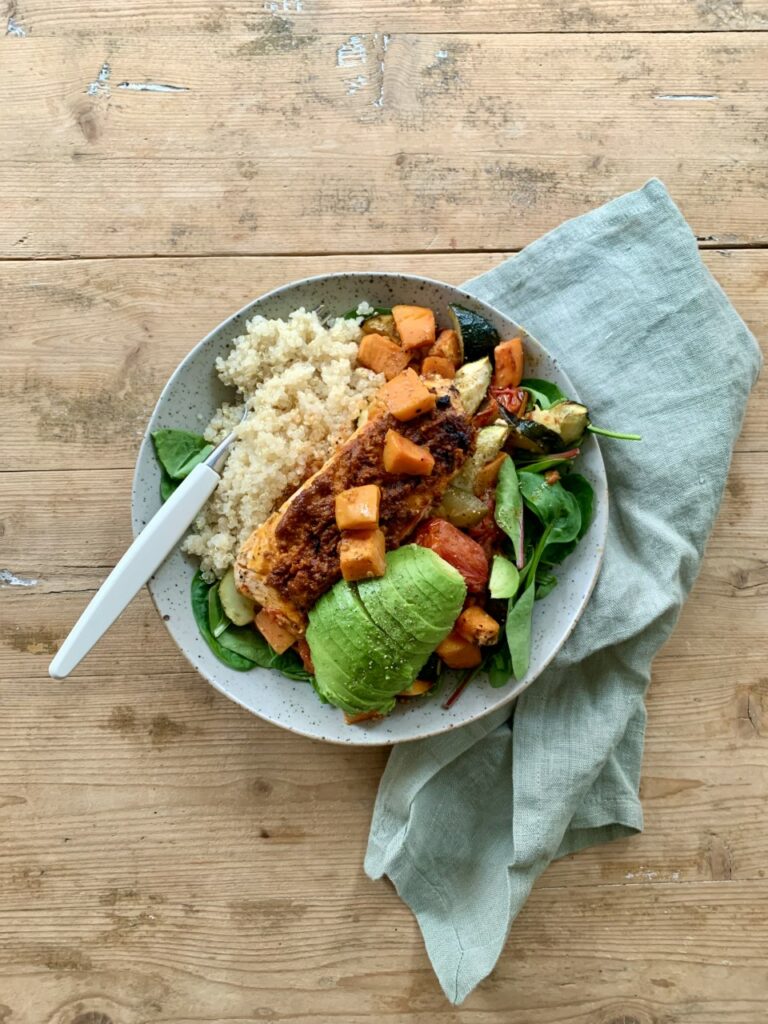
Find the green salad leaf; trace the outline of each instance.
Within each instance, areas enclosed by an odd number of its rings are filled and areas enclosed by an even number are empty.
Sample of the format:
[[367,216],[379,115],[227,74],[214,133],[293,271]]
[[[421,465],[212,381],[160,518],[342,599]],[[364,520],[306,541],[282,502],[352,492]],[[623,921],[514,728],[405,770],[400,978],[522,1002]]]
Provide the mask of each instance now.
[[198,463],[205,459],[214,450],[214,446],[207,442],[203,436],[188,431],[171,429],[159,429],[151,435],[157,457],[162,468],[172,481],[182,481]]
[[556,565],[563,561],[575,548],[587,531],[592,521],[594,500],[594,490],[586,478],[580,474],[572,473],[563,477],[560,483],[565,490],[572,494],[579,507],[581,520],[578,532],[570,542],[553,542],[548,545],[542,555],[542,561],[549,565]]
[[494,515],[497,525],[509,536],[514,550],[517,569],[523,568],[525,555],[524,546],[523,500],[520,490],[516,468],[511,458],[506,458],[501,465],[496,488],[496,499]]
[[209,587],[208,596],[208,611],[209,627],[214,638],[218,638],[226,630],[230,623],[223,609],[219,594],[219,582]]
[[525,378],[520,382],[520,387],[528,392],[536,403],[543,409],[548,409],[553,405],[563,401],[567,401],[567,397],[556,384],[546,380],[535,378]]
[[259,667],[276,670],[297,681],[310,681],[311,676],[304,668],[299,655],[291,649],[279,655],[269,645],[262,635],[251,625],[239,627],[231,625],[219,636],[219,643],[229,651],[249,660]]
[[518,599],[510,606],[507,616],[505,632],[511,659],[512,669],[515,677],[520,680],[527,672],[530,662],[532,617],[535,594],[535,586],[531,583],[526,588]]
[[239,671],[246,671],[254,667],[255,662],[227,648],[213,635],[209,623],[209,586],[199,570],[193,578],[191,588],[191,600],[194,618],[201,634],[210,648],[219,660],[230,667]]

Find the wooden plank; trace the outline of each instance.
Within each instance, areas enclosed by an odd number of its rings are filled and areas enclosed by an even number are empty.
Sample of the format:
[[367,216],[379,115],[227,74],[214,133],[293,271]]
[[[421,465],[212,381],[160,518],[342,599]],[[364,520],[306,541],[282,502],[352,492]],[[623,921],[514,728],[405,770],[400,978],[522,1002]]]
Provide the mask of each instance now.
[[54,5],[48,0],[14,0],[13,21],[17,32],[32,36],[96,34],[143,35],[168,32],[221,34],[246,30],[258,34],[278,34],[280,22],[286,19],[305,31],[330,32],[368,32],[373,31],[429,33],[450,31],[477,32],[591,32],[696,30],[700,31],[765,29],[768,25],[768,9],[762,0],[656,0],[640,5],[627,0],[591,0],[585,3],[550,3],[542,0],[481,0],[470,5],[442,0],[405,0],[361,4],[356,0],[266,0],[258,6],[249,0],[232,0],[214,5],[200,0],[185,0],[172,4],[151,0],[128,4],[112,0],[82,0]]
[[[500,263],[504,253],[450,254],[355,257],[109,260],[0,264],[0,301],[4,314],[0,329],[0,354],[4,387],[4,468],[24,470],[32,464],[36,469],[127,468],[133,465],[142,432],[162,386],[185,353],[217,323],[259,293],[302,276],[347,269],[381,269],[420,273],[457,283]],[[768,339],[768,251],[706,251],[704,259],[758,338]],[[764,376],[753,395],[739,448],[755,452],[768,451],[768,383]]]
[[[509,35],[314,35],[286,24],[278,39],[246,33],[80,39],[75,48],[67,38],[5,39],[1,72],[0,133],[5,141],[0,161],[4,213],[0,227],[0,254],[11,257],[240,253],[306,253],[518,248],[557,224],[657,175],[664,179],[700,237],[725,243],[765,243],[768,208],[763,161],[768,37],[763,33]],[[186,90],[158,93],[134,90],[147,82]]]

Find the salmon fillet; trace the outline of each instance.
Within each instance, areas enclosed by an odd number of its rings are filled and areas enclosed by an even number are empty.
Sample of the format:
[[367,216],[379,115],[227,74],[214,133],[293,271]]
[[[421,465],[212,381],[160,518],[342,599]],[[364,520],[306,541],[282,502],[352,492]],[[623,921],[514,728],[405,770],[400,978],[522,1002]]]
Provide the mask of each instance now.
[[[379,526],[385,534],[387,550],[399,546],[438,500],[473,449],[475,431],[454,390],[448,382],[430,384],[438,396],[438,407],[432,412],[407,422],[398,421],[375,398],[368,418],[313,476],[297,489],[269,519],[253,532],[240,549],[235,565],[235,579],[239,591],[269,610],[298,635],[303,634],[308,609],[341,577],[338,548],[341,538],[335,519],[335,495],[350,487],[376,483],[381,489]],[[386,473],[383,467],[384,442],[388,429],[394,429],[413,442],[428,448],[436,462],[430,476],[408,476]]]

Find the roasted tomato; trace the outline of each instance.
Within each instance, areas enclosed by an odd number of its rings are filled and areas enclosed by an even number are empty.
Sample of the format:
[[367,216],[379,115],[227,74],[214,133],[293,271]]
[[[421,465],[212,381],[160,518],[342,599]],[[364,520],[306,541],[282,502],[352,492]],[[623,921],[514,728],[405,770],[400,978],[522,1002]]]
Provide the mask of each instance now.
[[489,561],[481,545],[444,519],[431,518],[420,527],[415,537],[415,542],[434,551],[447,562],[456,568],[463,577],[470,592],[479,593],[485,589],[489,576]]
[[489,506],[488,515],[477,524],[466,531],[470,537],[482,547],[489,561],[495,553],[500,552],[505,536],[503,532],[495,522],[494,513],[495,502],[491,496],[485,501]]
[[296,641],[294,647],[300,656],[305,670],[312,675],[314,675],[315,671],[308,642],[303,637]]
[[503,388],[489,387],[489,395],[510,414],[515,415],[519,415],[526,399],[527,392],[521,388],[511,387]]
[[496,420],[500,418],[500,414],[498,404],[494,398],[489,398],[485,404],[480,408],[474,416],[472,421],[474,426],[478,429],[489,425],[496,422]]

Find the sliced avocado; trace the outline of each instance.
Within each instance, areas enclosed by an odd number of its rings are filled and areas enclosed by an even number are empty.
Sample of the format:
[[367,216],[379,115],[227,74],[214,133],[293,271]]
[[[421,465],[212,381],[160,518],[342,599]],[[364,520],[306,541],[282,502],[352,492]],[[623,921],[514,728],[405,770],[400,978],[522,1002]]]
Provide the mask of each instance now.
[[479,407],[483,400],[492,379],[493,369],[489,358],[485,357],[474,362],[466,363],[457,371],[453,382],[458,391],[463,407],[468,415],[473,415]]
[[491,356],[495,347],[500,342],[500,336],[494,327],[481,315],[460,305],[449,305],[449,314],[455,330],[461,342],[465,360],[471,361]]
[[566,445],[570,445],[579,440],[585,432],[589,424],[588,408],[574,401],[564,401],[545,409],[534,408],[529,415],[532,420],[560,436]]
[[236,588],[234,576],[234,571],[231,567],[220,581],[219,588],[219,596],[224,613],[236,626],[245,626],[252,622],[254,617],[254,603],[239,592]]
[[306,637],[312,654],[318,690],[326,700],[352,714],[376,709],[385,713],[393,706],[395,695],[410,685],[436,645],[447,635],[460,611],[466,594],[465,584],[459,573],[430,550],[413,545],[387,553],[387,574],[382,578],[351,584],[341,581],[325,594],[310,611]]

